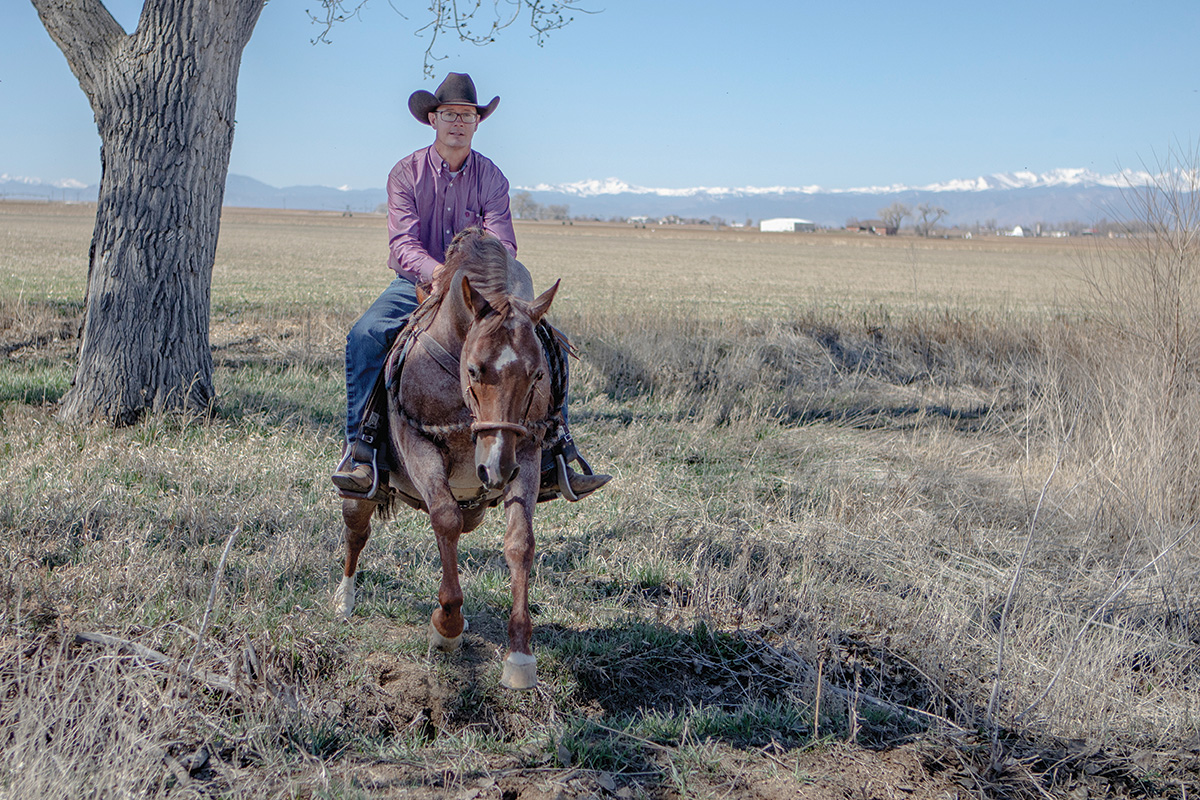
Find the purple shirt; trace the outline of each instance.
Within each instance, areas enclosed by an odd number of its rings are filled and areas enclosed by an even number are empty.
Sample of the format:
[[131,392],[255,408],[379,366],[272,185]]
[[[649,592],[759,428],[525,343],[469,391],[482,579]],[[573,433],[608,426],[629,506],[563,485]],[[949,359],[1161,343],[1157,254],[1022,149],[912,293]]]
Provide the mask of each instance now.
[[389,266],[401,277],[415,283],[430,281],[435,268],[444,261],[446,249],[456,234],[465,228],[477,226],[496,236],[515,257],[517,251],[509,201],[509,184],[502,172],[487,158],[474,151],[470,152],[459,173],[453,176],[433,145],[415,152],[400,161],[390,172],[387,185],[388,198]]

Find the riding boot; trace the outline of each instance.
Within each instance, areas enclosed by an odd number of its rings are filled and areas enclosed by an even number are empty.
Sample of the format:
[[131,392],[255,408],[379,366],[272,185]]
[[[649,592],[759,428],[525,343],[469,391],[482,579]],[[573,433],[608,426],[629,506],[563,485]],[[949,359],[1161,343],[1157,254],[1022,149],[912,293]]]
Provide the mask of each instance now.
[[[564,423],[562,437],[552,448],[543,451],[543,456],[541,486],[544,493],[548,490],[556,494],[560,494],[571,502],[576,502],[602,487],[612,479],[611,474],[595,473],[590,465],[579,453],[569,432]],[[569,465],[577,462],[583,472],[578,472]]]
[[373,499],[381,484],[387,485],[385,465],[380,463],[380,450],[386,447],[386,404],[382,371],[370,398],[363,420],[356,433],[356,437],[345,447],[342,458],[331,477],[331,481],[341,492],[352,496]]
[[377,486],[378,474],[377,451],[359,441],[355,441],[346,447],[342,459],[331,476],[332,483],[340,490],[354,494],[371,495]]
[[[604,486],[612,479],[611,475],[594,472],[590,464],[580,455],[569,430],[568,417],[568,371],[566,354],[558,346],[562,355],[559,361],[562,376],[563,398],[560,410],[560,436],[551,446],[543,450],[541,485],[539,500],[551,499],[560,495],[573,503]],[[569,465],[577,462],[583,472],[578,472]]]

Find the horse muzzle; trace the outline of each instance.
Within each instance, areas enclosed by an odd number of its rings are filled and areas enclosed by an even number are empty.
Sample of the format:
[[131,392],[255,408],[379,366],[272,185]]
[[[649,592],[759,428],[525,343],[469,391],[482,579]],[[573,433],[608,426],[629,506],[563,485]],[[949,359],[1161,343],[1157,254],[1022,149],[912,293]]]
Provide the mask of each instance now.
[[490,491],[502,489],[516,479],[520,469],[516,461],[516,445],[519,440],[529,435],[528,429],[522,424],[502,422],[491,423],[485,422],[472,424],[472,432],[475,439],[475,458],[477,475],[482,485]]

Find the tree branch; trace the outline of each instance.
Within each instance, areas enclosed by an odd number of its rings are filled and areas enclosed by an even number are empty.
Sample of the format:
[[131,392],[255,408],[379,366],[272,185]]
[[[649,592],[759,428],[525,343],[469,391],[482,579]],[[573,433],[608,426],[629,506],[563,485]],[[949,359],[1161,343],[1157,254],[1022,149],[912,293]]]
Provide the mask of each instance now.
[[[480,46],[489,45],[500,31],[511,26],[527,11],[533,38],[540,47],[549,33],[563,28],[572,21],[571,12],[594,13],[569,1],[549,2],[542,0],[492,0],[492,15],[479,15],[487,0],[429,0],[428,11],[432,19],[415,31],[415,35],[430,37],[425,51],[424,72],[432,77],[434,63],[445,58],[436,54],[438,37],[444,33],[453,34],[460,41]],[[313,23],[324,27],[312,41],[329,43],[331,30],[337,24],[358,16],[368,0],[322,0],[322,10],[317,13],[307,12]],[[403,18],[409,19],[396,8],[396,2],[389,0],[393,10]]]
[[[179,662],[166,655],[132,641],[104,634],[92,632],[81,632],[74,635],[77,643],[88,642],[125,651],[152,665],[160,667],[175,673],[181,672]],[[188,676],[205,684],[214,689],[231,694],[239,694],[243,691],[239,686],[228,678],[205,670],[189,670]]]
[[69,66],[89,100],[93,102],[95,89],[102,73],[106,71],[121,43],[127,38],[127,34],[105,6],[102,0],[31,0],[47,32],[65,56]]

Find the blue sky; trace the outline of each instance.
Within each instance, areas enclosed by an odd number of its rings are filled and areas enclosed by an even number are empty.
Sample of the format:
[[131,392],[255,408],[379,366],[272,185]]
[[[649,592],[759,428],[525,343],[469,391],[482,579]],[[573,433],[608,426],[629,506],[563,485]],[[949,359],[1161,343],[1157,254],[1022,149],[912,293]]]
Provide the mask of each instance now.
[[[332,45],[309,43],[317,31],[304,12],[317,2],[269,1],[242,61],[232,170],[277,186],[308,184],[381,188],[394,161],[431,141],[430,131],[410,118],[405,101],[415,88],[433,89],[447,70],[470,72],[484,102],[498,93],[502,104],[476,135],[475,147],[498,163],[516,186],[614,177],[646,187],[920,185],[999,172],[1081,167],[1105,173],[1151,161],[1175,142],[1190,146],[1200,134],[1200,70],[1194,57],[1200,33],[1200,2],[1155,2],[858,2],[655,0],[582,0],[590,10],[538,47],[519,22],[486,48],[444,41],[435,81],[421,74],[425,41],[414,36],[426,4],[417,0],[371,0],[360,17],[335,28]],[[27,1],[7,0],[0,4],[0,173],[52,181],[99,179],[99,142],[86,98]],[[141,0],[105,0],[116,18],[132,30]]]

